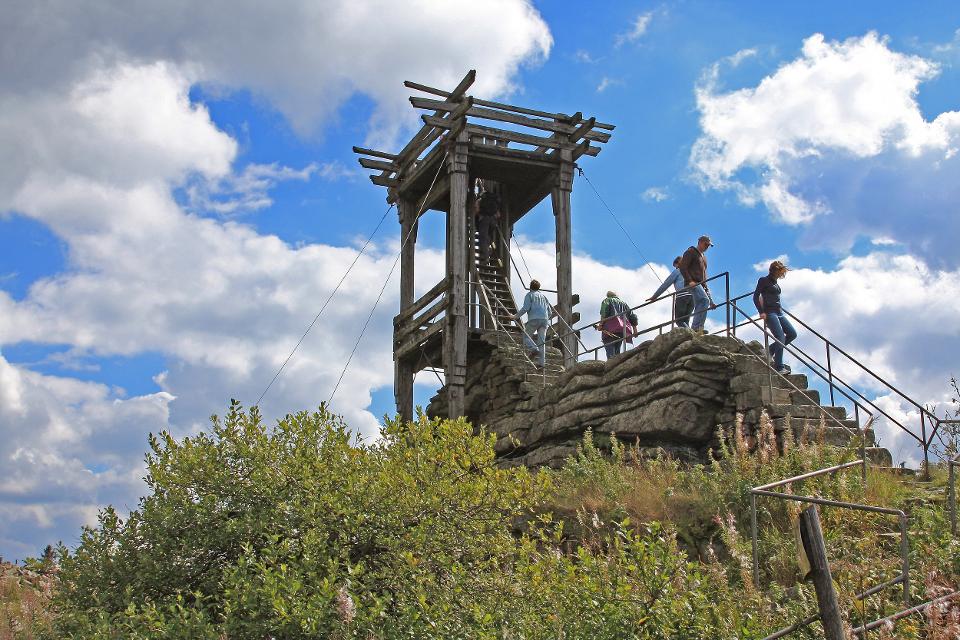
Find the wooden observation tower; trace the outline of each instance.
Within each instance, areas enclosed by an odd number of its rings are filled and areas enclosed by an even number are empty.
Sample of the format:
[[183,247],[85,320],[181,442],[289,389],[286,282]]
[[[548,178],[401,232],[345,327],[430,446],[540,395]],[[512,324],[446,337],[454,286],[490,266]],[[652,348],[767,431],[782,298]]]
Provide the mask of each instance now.
[[[406,420],[412,419],[414,375],[420,370],[443,364],[449,417],[463,416],[469,335],[487,331],[519,331],[510,316],[517,311],[510,289],[510,241],[515,223],[547,196],[551,197],[556,233],[557,332],[566,367],[576,362],[577,339],[567,328],[574,322],[571,268],[571,193],[576,162],[583,155],[597,156],[601,148],[592,143],[608,142],[613,126],[576,114],[553,113],[474,98],[467,94],[476,77],[471,70],[451,92],[407,81],[404,86],[433,97],[410,97],[413,108],[424,110],[423,126],[397,154],[355,147],[361,166],[378,172],[369,177],[374,184],[388,188],[388,202],[397,204],[401,233],[400,313],[394,318],[395,395],[399,414]],[[435,286],[418,298],[414,297],[415,248],[419,217],[431,209],[446,213],[446,272]],[[495,239],[495,259],[489,264],[478,264],[471,193],[477,179],[499,196],[501,214]]]

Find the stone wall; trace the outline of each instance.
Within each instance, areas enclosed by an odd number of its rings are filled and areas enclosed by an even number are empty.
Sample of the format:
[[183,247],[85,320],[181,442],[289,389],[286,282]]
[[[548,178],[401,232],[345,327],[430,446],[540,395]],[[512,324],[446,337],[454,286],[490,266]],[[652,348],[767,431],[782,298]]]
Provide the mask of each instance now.
[[[675,329],[607,361],[585,361],[554,376],[561,354],[551,349],[547,375],[535,375],[518,348],[492,333],[471,342],[466,392],[467,418],[497,435],[496,453],[507,464],[559,466],[574,451],[587,429],[592,429],[599,443],[613,436],[651,456],[660,449],[679,459],[692,462],[706,462],[711,448],[717,448],[717,428],[731,429],[738,413],[743,416],[747,440],[754,438],[762,409],[770,414],[781,442],[789,424],[793,437],[824,427],[828,443],[846,444],[851,433],[829,418],[822,424],[821,414],[828,414],[856,431],[842,407],[820,407],[817,392],[808,389],[805,375],[789,375],[790,382],[804,392],[799,392],[777,377],[771,394],[767,366],[753,355],[762,351],[760,343],[747,343],[732,337],[696,335],[688,329]],[[427,415],[445,415],[443,390],[428,405]],[[889,453],[876,449],[871,453],[889,466]],[[870,431],[867,444],[873,445],[873,435]]]

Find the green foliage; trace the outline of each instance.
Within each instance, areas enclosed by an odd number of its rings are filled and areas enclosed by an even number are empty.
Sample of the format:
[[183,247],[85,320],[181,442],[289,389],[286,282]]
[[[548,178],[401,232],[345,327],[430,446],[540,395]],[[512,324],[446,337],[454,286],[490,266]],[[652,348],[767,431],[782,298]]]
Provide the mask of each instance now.
[[[750,579],[750,542],[742,525],[748,519],[749,487],[845,461],[854,455],[812,443],[780,452],[768,423],[754,455],[736,435],[707,467],[685,467],[670,459],[641,460],[611,439],[612,456],[602,454],[589,433],[569,464],[558,472],[499,468],[494,464],[493,438],[459,421],[389,422],[374,442],[357,442],[339,419],[325,410],[289,416],[267,429],[255,408],[246,413],[235,403],[222,421],[214,416],[211,432],[178,441],[166,434],[151,438],[147,481],[150,491],[126,521],[107,508],[76,550],[59,549],[61,585],[55,597],[57,636],[79,638],[550,638],[760,638],[814,610],[811,587],[797,582],[791,535],[792,503],[765,501],[760,507],[762,587],[755,590]],[[870,585],[883,581],[897,543],[883,536],[894,530],[861,517],[824,511],[823,519],[844,589],[868,559],[878,563]],[[960,564],[957,547],[944,533],[944,510],[920,504],[913,510],[930,531],[913,539],[916,570],[926,570],[921,557],[930,557],[952,577]],[[879,475],[864,489],[854,471],[803,483],[802,492],[861,502],[903,499],[898,483]],[[877,601],[862,615],[872,616],[889,601]]]

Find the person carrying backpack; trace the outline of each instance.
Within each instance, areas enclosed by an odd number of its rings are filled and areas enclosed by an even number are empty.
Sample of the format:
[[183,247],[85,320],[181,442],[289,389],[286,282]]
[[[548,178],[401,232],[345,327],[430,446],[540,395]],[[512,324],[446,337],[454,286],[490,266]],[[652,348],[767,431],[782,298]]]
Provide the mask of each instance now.
[[637,317],[625,302],[620,299],[614,291],[608,291],[607,296],[601,304],[600,313],[600,322],[595,326],[602,332],[601,337],[608,359],[620,353],[624,341],[631,339],[635,332],[638,321]]

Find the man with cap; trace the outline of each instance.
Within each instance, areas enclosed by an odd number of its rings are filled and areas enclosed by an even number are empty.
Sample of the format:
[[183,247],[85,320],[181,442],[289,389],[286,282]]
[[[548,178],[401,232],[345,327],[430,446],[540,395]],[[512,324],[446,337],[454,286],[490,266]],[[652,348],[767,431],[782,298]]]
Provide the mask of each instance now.
[[708,309],[714,306],[707,282],[707,262],[705,253],[713,244],[709,236],[703,235],[698,240],[697,245],[689,247],[683,254],[677,267],[684,278],[684,285],[692,291],[694,302],[694,314],[692,320],[691,327],[694,331],[703,332]]

